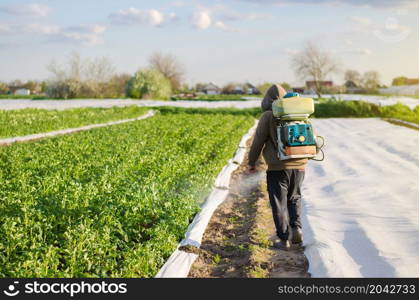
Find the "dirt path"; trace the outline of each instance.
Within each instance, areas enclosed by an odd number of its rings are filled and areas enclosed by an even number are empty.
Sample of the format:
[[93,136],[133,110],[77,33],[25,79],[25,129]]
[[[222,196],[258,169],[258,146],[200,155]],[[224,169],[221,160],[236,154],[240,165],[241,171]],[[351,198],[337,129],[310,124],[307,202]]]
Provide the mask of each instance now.
[[191,269],[189,276],[197,278],[206,277],[226,278],[231,277],[310,277],[307,272],[308,264],[301,248],[293,248],[289,251],[276,250],[272,246],[272,242],[275,238],[275,231],[268,199],[266,188],[265,171],[266,167],[262,162],[257,165],[258,173],[250,174],[246,172],[246,165],[244,164],[233,174],[230,186],[230,194],[223,204],[216,210],[210,222],[204,235],[201,247],[198,251],[199,256]]

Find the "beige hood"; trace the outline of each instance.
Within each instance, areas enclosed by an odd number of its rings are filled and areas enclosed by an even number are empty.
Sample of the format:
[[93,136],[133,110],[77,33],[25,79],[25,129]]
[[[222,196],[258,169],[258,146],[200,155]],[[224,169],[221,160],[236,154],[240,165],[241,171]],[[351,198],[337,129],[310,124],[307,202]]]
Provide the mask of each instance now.
[[275,84],[270,87],[266,93],[263,100],[262,101],[261,107],[263,112],[265,111],[272,110],[272,103],[276,100],[284,97],[287,92],[286,91],[281,85],[277,84]]

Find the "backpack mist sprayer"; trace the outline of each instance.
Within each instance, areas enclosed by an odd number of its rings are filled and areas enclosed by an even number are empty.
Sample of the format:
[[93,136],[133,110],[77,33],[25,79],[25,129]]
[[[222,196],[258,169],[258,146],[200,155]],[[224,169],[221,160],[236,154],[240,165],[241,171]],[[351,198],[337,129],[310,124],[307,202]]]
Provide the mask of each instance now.
[[[314,113],[314,103],[313,99],[300,97],[298,93],[287,93],[284,97],[273,102],[272,107],[273,114],[277,123],[278,149],[278,156],[280,160],[286,160],[294,158],[306,158],[318,161],[324,161],[324,153],[322,149],[324,145],[324,138],[320,136],[316,136],[314,132],[313,127],[309,120],[309,116]],[[323,155],[321,159],[316,159],[316,155],[321,151]]]

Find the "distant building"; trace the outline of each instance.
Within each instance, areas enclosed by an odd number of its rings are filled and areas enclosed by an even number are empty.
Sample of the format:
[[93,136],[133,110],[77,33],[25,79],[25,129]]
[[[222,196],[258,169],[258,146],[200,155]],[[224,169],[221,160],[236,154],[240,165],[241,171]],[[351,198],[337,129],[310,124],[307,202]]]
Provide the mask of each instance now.
[[[321,81],[320,84],[323,88],[329,88],[333,87],[333,81]],[[307,89],[314,89],[315,91],[317,81],[306,81],[306,85]]]
[[414,85],[392,86],[387,88],[380,88],[379,91],[380,94],[389,95],[396,95],[415,96],[419,96],[419,83],[415,85]]
[[31,91],[29,89],[21,88],[22,89],[17,89],[14,93],[14,95],[25,96],[27,96],[31,94]]
[[392,82],[392,86],[397,86],[414,85],[418,85],[419,83],[419,78],[409,78],[402,76],[394,78]]
[[344,83],[345,90],[346,92],[352,94],[359,93],[363,93],[364,91],[364,89],[356,84],[356,83],[350,80],[349,80]]
[[419,79],[415,78],[408,78],[405,80],[405,84],[408,85],[419,85]]
[[[306,81],[306,87],[304,91],[304,94],[316,94],[316,81]],[[329,90],[333,88],[333,81],[321,81],[320,84],[323,90]]]
[[252,95],[256,95],[260,94],[260,92],[255,86],[248,82],[244,84],[238,84],[234,86],[233,87],[228,93],[229,94],[241,95],[245,94]]
[[240,94],[245,94],[245,91],[243,87],[244,86],[238,85],[233,89],[232,94],[236,94],[237,96],[237,94],[242,95]]
[[304,94],[305,90],[305,87],[294,87],[290,89],[292,90],[291,91],[295,93]]
[[220,88],[214,84],[213,83],[209,83],[209,84],[205,86],[202,90],[205,94],[210,95],[216,95],[220,94]]
[[246,94],[251,95],[259,95],[260,93],[260,92],[255,86],[250,83],[246,83],[244,87],[245,87],[245,90]]

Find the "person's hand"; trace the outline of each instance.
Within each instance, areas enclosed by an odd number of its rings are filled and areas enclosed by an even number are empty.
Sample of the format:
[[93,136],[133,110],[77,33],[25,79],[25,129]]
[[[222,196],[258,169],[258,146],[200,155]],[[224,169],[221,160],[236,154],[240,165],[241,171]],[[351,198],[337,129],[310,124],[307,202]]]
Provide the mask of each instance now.
[[256,167],[254,166],[248,165],[248,172],[251,173],[255,173],[256,171]]

